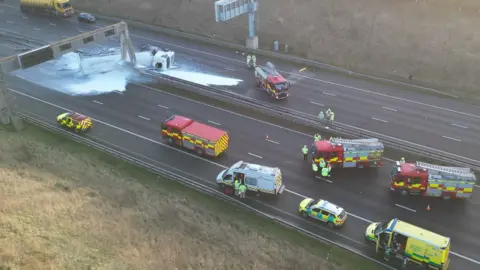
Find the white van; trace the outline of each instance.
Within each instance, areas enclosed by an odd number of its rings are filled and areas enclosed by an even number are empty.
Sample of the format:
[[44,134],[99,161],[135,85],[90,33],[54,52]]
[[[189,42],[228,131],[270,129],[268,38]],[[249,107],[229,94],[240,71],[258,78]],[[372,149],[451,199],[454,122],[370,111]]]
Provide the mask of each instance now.
[[241,161],[239,161],[229,168],[222,171],[218,174],[216,181],[220,186],[233,186],[234,179],[237,179],[244,183],[248,191],[260,192],[277,195],[283,193],[285,187],[282,183],[282,178],[281,169],[248,163]]

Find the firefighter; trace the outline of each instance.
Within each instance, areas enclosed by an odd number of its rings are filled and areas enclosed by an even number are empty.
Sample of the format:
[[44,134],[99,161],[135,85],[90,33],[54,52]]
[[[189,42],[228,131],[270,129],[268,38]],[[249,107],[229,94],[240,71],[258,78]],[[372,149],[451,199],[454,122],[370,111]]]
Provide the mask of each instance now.
[[400,164],[404,164],[405,163],[405,159],[403,156],[400,160]]
[[317,133],[314,135],[314,140],[316,141],[320,141],[321,139],[321,135]]
[[247,188],[246,187],[244,184],[241,184],[239,187],[239,192],[240,198],[245,198]]
[[304,160],[307,160],[308,153],[308,149],[306,145],[304,145],[302,149],[302,153],[303,153]]
[[325,158],[321,158],[319,162],[319,164],[322,169],[326,167],[326,163],[324,159]]
[[318,171],[318,167],[314,161],[312,164],[312,169],[314,173],[317,173]]
[[329,173],[329,169],[327,168],[322,168],[321,173],[322,177],[326,178],[330,176]]
[[238,196],[239,194],[240,181],[237,179],[235,179],[234,184],[234,188],[235,196]]
[[329,120],[331,125],[333,125],[334,120],[334,116],[335,116],[334,112],[331,112],[330,115]]
[[322,112],[324,111],[320,111],[319,115],[318,113],[318,119],[319,117],[320,121],[324,121],[325,117],[324,113]]
[[384,259],[385,261],[389,261],[389,259],[391,252],[390,248],[387,244],[387,246],[385,246],[385,250]]
[[326,115],[327,119],[330,119],[330,116],[332,112],[330,108],[328,108],[326,112]]

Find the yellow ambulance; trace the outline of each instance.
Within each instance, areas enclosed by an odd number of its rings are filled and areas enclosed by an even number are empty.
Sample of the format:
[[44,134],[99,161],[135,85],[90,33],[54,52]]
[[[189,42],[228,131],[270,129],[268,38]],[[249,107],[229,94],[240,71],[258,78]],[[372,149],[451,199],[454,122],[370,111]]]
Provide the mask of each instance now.
[[450,247],[450,238],[431,232],[427,230],[405,222],[396,218],[389,221],[372,223],[367,227],[365,236],[368,241],[375,243],[377,252],[388,249],[390,252],[390,256],[403,260],[405,266],[411,263],[422,265],[427,269],[447,270],[450,261],[449,257]]

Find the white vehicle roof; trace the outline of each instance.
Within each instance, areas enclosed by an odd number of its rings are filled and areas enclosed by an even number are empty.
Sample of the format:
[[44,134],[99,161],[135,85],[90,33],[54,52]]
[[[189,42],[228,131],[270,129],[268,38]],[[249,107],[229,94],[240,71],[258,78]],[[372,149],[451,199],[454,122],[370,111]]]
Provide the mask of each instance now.
[[247,172],[250,171],[255,173],[273,176],[280,172],[280,169],[278,168],[255,164],[249,163],[242,161],[240,161],[232,165],[230,169],[239,169]]
[[317,205],[320,208],[330,212],[338,216],[339,215],[345,210],[344,209],[332,203],[325,200],[320,200]]

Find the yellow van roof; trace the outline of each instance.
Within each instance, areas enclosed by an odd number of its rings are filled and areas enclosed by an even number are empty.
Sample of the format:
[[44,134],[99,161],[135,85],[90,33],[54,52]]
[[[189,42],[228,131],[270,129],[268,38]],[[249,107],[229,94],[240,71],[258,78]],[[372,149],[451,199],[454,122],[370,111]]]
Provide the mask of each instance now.
[[424,241],[434,246],[441,248],[446,248],[450,242],[450,238],[437,234],[427,230],[397,219],[398,218],[394,218],[389,224],[387,230],[399,233],[408,237],[416,238],[416,239]]

